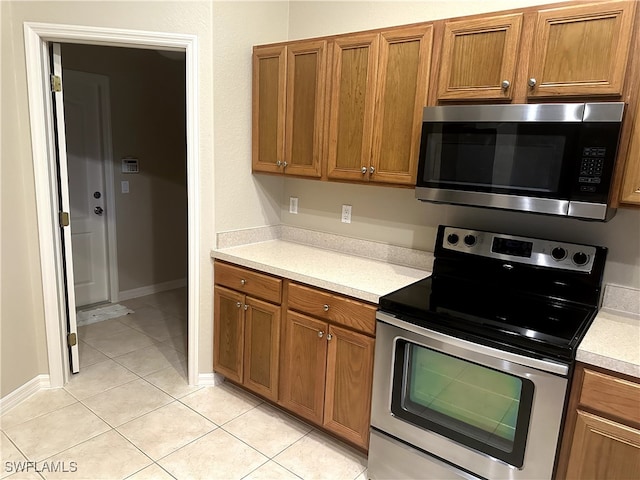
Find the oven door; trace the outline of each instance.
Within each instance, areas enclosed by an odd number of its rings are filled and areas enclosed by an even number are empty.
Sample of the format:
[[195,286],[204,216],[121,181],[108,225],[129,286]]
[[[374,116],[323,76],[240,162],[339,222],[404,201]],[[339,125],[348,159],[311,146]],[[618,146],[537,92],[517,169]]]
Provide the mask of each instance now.
[[[448,336],[401,321],[394,317],[378,312],[371,423],[373,428],[468,472],[487,478],[552,478],[567,388],[568,365],[525,357]],[[385,452],[372,452],[377,456]]]

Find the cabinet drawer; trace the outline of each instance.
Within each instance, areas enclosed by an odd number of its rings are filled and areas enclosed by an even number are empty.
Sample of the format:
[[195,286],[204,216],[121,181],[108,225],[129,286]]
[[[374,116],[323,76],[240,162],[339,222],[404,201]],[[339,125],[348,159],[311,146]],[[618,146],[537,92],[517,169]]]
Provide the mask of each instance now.
[[373,335],[375,331],[375,318],[376,306],[359,302],[339,295],[326,292],[298,284],[290,283],[288,289],[288,308],[302,312],[316,317],[334,322]]
[[215,283],[252,296],[278,304],[281,302],[282,280],[279,278],[223,263],[216,262],[214,270]]
[[592,408],[601,412],[634,422],[640,423],[640,385],[629,381],[586,369],[585,369],[582,389],[580,399],[580,404]]

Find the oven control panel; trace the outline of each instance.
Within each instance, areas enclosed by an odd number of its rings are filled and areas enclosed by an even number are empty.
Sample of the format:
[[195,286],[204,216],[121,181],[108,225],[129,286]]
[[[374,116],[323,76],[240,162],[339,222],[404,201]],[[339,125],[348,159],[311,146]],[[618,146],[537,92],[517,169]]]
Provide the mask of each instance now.
[[556,241],[524,237],[446,226],[442,240],[442,247],[446,249],[473,255],[545,267],[586,272],[590,272],[592,268],[596,251],[596,247]]

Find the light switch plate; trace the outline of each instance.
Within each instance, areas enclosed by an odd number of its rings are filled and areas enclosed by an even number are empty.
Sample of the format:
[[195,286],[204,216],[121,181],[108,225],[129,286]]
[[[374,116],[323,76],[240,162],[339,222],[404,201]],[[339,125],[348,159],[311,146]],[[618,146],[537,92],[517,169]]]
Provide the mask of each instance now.
[[129,182],[127,181],[121,181],[121,192],[124,194],[129,193]]
[[298,198],[296,197],[290,197],[289,213],[293,214],[297,214],[298,212]]
[[352,206],[350,205],[342,205],[342,210],[341,221],[344,223],[351,223],[351,218]]

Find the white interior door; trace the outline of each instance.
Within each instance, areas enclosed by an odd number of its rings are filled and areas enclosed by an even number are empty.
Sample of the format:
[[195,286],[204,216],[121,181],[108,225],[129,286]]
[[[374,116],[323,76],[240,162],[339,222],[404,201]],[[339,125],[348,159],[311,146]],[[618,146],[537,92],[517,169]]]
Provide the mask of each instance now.
[[66,69],[64,73],[63,87],[64,93],[64,107],[71,227],[75,299],[77,307],[109,301],[109,268],[107,248],[107,217],[110,213],[107,208],[105,184],[105,161],[102,135],[101,86],[98,76]]
[[[79,372],[79,353],[77,341],[77,328],[75,306],[75,296],[74,289],[67,287],[74,284],[73,260],[71,236],[71,228],[69,224],[65,225],[61,222],[63,255],[67,306],[67,339],[73,338],[74,341],[69,341],[69,360],[71,371],[75,373]],[[62,212],[70,212],[65,131],[64,103],[62,89],[54,90],[53,96],[56,130],[57,163],[59,175],[59,207]],[[59,44],[52,44],[51,55],[52,72],[54,76],[62,79],[62,73],[61,52]]]

